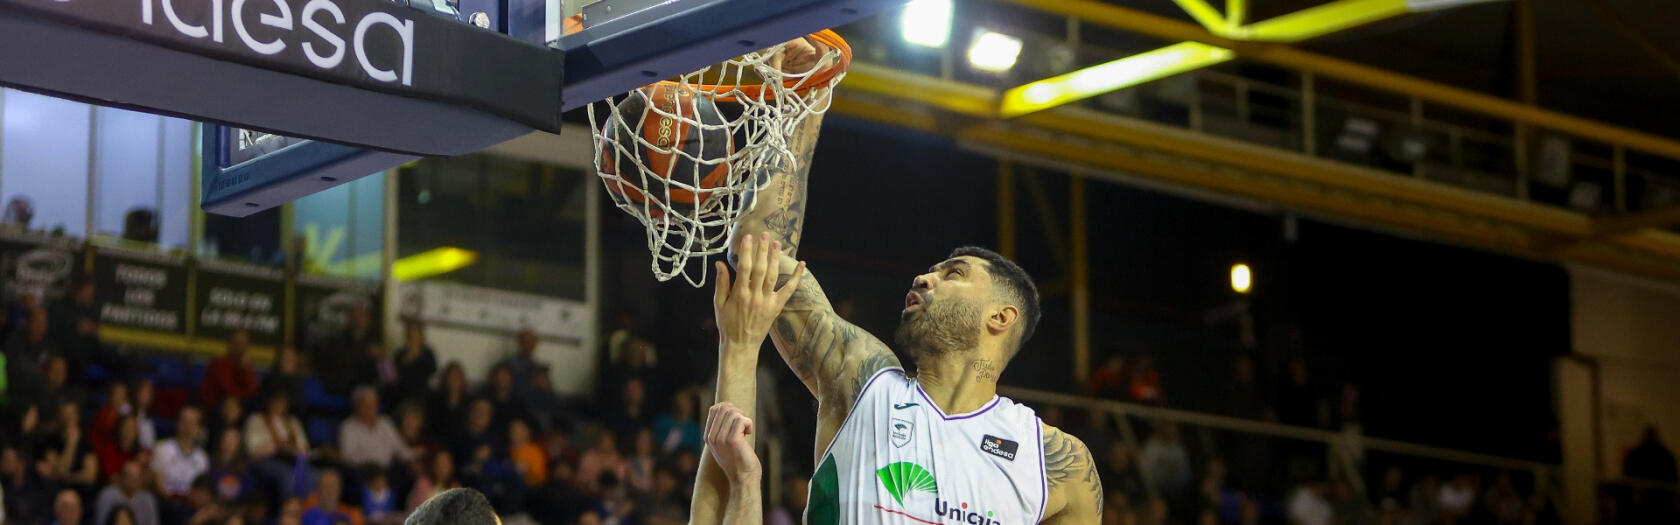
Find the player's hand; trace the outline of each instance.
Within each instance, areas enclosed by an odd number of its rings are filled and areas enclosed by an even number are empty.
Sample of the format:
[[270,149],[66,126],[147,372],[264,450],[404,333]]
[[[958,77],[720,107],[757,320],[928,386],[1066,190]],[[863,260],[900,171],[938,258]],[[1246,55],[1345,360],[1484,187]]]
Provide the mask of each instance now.
[[754,431],[754,422],[732,403],[724,402],[713,405],[709,410],[704,437],[707,449],[733,484],[756,484],[762,477],[762,466],[748,438]]
[[732,281],[726,264],[720,260],[716,264],[718,275],[715,286],[714,303],[717,325],[724,344],[742,344],[757,347],[767,335],[771,325],[791,297],[805,271],[805,263],[801,262],[787,282],[779,290],[775,288],[779,275],[780,241],[771,241],[766,232],[760,236],[744,236],[737,250],[738,260],[736,274]]
[[778,53],[771,57],[770,63],[785,74],[801,75],[814,72],[828,51],[827,47],[805,37],[801,37],[785,42]]

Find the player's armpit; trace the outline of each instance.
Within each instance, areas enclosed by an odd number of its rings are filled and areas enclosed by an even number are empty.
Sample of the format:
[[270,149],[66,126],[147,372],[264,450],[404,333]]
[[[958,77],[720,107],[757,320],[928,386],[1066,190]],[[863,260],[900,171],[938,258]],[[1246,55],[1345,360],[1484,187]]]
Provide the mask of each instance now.
[[[771,336],[778,350],[797,376],[820,401],[847,404],[856,397],[868,380],[882,369],[903,367],[890,349],[876,337],[836,315],[816,278],[807,271],[772,329]],[[784,270],[791,259],[784,256]]]
[[1046,480],[1049,493],[1044,523],[1069,524],[1099,524],[1104,506],[1102,485],[1090,452],[1085,444],[1077,438],[1054,427],[1043,425],[1043,447],[1045,459]]

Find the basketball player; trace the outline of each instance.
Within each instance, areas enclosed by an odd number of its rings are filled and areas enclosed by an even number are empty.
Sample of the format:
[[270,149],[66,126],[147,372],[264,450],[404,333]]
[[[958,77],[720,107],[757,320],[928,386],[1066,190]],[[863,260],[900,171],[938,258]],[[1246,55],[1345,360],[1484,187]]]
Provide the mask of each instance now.
[[[809,166],[821,123],[821,115],[808,115],[789,143],[798,160],[793,169],[774,174],[752,211],[738,224],[739,249],[751,254],[744,242],[765,233],[781,247],[777,271],[795,288],[770,334],[780,354],[818,401],[817,457],[805,518],[806,524],[869,523],[1012,525],[1036,522],[1098,524],[1103,507],[1102,487],[1088,449],[1080,440],[1040,421],[1031,409],[996,395],[998,376],[1031,336],[1041,313],[1036,288],[1028,275],[1009,259],[981,248],[959,248],[912,280],[894,340],[917,364],[918,375],[910,378],[887,344],[837,316],[814,275],[806,275],[793,257],[800,243]],[[814,44],[802,39],[787,46],[781,58],[785,72],[808,69],[821,54]]]

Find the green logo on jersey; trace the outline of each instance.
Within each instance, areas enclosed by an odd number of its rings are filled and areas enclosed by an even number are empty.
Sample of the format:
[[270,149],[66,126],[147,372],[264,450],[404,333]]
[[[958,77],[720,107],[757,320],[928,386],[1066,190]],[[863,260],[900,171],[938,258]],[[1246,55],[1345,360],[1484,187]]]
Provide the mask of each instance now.
[[913,491],[920,491],[937,494],[937,484],[933,475],[920,466],[910,462],[900,462],[887,465],[876,472],[878,478],[886,489],[901,506],[904,497]]

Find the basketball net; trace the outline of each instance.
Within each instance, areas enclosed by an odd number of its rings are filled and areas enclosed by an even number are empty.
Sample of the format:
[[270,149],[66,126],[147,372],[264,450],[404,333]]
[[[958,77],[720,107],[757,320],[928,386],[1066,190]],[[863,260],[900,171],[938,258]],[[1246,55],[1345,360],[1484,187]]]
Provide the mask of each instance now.
[[[807,37],[823,56],[807,71],[784,72],[777,63],[785,43],[642,88],[587,106],[595,148],[594,165],[616,206],[644,225],[655,277],[662,282],[680,276],[694,287],[705,286],[711,257],[725,252],[732,241],[738,220],[753,208],[754,196],[777,172],[795,173],[801,160],[790,148],[789,139],[807,117],[828,111],[832,90],[843,78],[851,53],[845,42],[830,30]],[[726,155],[718,152],[716,140],[727,140]],[[713,141],[713,154],[698,154],[708,151],[705,141]],[[682,138],[666,141],[674,128]],[[706,107],[714,103],[721,112]]]

